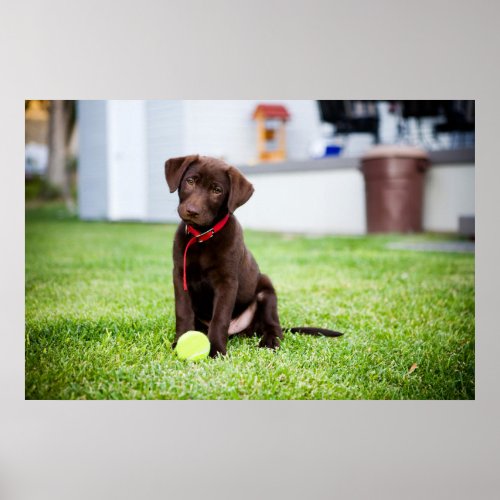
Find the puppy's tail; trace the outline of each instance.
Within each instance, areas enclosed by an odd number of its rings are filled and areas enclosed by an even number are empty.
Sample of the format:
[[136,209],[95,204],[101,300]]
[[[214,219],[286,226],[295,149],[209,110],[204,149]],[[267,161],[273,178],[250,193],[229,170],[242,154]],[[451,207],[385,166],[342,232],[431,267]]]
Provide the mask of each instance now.
[[294,327],[292,328],[288,328],[285,330],[294,333],[299,333],[303,334],[319,336],[334,337],[338,337],[343,335],[343,333],[333,330],[316,327]]

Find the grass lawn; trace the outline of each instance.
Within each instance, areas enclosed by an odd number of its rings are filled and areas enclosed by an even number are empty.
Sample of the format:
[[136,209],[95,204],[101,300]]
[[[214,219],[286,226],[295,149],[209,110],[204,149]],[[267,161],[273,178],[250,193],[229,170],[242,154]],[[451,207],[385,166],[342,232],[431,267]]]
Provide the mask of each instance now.
[[170,347],[175,328],[171,251],[174,225],[84,222],[67,215],[61,207],[54,205],[26,210],[26,284],[25,395],[27,399],[474,399],[474,370],[474,255],[388,250],[387,242],[436,240],[436,236],[303,237],[247,231],[245,237],[260,266],[271,277],[278,292],[280,317],[283,326],[314,325],[345,331],[345,336],[337,339],[288,334],[277,352],[257,348],[258,338],[234,338],[229,341],[227,356],[191,364],[177,360]]

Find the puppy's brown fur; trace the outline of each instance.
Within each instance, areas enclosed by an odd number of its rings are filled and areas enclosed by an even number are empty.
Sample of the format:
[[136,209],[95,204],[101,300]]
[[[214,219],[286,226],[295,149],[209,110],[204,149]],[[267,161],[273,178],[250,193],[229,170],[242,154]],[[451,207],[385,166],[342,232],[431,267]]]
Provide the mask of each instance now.
[[[248,201],[254,190],[249,181],[236,169],[217,159],[194,155],[168,160],[165,165],[166,179],[171,193],[178,189],[179,199],[178,212],[182,220],[175,235],[173,251],[173,278],[175,294],[176,326],[175,345],[179,337],[188,330],[199,330],[207,333],[211,344],[210,356],[226,353],[228,336],[234,334],[257,334],[262,337],[258,346],[277,349],[283,336],[278,315],[276,294],[270,279],[259,271],[258,265],[244,243],[242,229],[232,212]],[[186,270],[188,291],[183,290],[183,259],[185,248],[192,236],[186,233],[186,224],[201,232],[207,231],[227,214],[231,214],[228,221],[221,231],[205,242],[192,245],[188,250]],[[341,334],[328,330],[313,328],[295,328],[290,331],[336,336]]]

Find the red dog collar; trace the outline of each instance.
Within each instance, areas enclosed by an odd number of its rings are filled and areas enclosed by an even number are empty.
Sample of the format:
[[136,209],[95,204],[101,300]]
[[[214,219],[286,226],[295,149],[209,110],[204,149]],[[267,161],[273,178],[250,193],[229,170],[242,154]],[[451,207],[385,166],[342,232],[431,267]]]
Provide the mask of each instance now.
[[187,244],[184,252],[183,269],[183,287],[186,292],[188,289],[187,285],[186,270],[186,266],[187,252],[190,246],[195,242],[202,243],[206,241],[211,238],[224,227],[230,216],[229,212],[226,216],[217,223],[210,229],[202,233],[195,229],[190,225],[186,225],[186,234],[190,234],[194,236],[191,238]]

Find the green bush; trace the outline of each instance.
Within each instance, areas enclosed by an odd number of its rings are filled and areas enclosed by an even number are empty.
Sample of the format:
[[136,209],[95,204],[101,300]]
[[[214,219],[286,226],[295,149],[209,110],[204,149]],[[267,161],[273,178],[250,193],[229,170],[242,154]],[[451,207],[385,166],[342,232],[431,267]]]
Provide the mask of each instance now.
[[44,200],[51,201],[61,199],[62,195],[62,191],[57,187],[51,184],[42,176],[34,176],[25,179],[25,201]]

